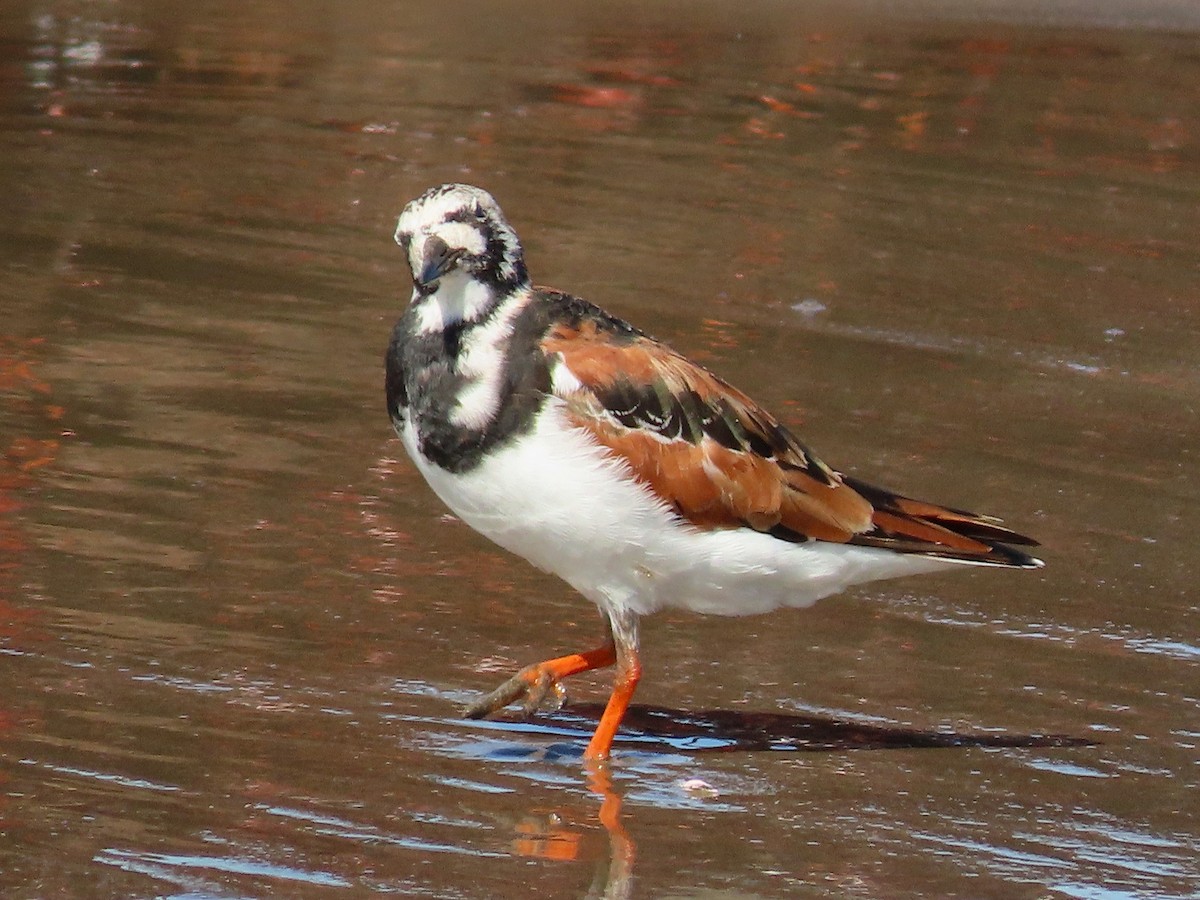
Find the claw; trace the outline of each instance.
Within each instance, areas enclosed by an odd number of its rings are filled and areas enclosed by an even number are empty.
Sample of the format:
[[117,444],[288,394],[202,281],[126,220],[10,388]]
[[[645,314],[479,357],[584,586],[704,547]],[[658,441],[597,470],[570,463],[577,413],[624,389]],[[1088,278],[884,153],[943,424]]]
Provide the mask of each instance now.
[[534,680],[529,684],[523,706],[524,717],[530,717],[538,711],[555,682],[549,672],[540,669],[534,676]]
[[610,625],[608,639],[605,644],[592,650],[560,657],[525,667],[497,688],[465,707],[463,713],[467,718],[478,719],[489,715],[522,698],[524,715],[531,716],[543,707],[559,710],[565,701],[566,692],[560,681],[578,673],[612,665],[616,659],[616,648],[613,642]]
[[533,716],[552,692],[557,700],[557,705],[561,707],[561,699],[565,694],[554,674],[542,665],[537,664],[526,667],[494,690],[464,708],[464,717],[475,719],[487,716],[524,697],[523,710],[525,716]]
[[549,712],[555,712],[562,708],[566,701],[566,690],[564,685],[550,673],[542,671],[536,682],[530,685],[523,707],[524,715],[529,718],[541,710]]

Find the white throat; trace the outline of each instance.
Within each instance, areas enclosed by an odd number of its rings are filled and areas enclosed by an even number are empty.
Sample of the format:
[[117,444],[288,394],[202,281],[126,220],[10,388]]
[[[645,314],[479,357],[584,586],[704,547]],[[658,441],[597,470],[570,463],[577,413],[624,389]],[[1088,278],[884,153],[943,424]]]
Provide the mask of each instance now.
[[412,299],[418,315],[418,333],[428,333],[442,331],[463,322],[477,321],[496,305],[499,299],[491,287],[460,271],[454,271],[443,277],[434,293],[423,297],[415,290]]

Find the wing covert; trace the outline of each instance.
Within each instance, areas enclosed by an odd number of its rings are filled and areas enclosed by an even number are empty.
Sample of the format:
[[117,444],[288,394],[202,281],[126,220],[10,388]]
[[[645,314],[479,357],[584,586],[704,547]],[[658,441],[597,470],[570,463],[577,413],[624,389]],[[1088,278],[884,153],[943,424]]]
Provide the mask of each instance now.
[[605,327],[605,321],[589,318],[555,323],[542,342],[543,349],[572,375],[562,395],[576,424],[625,461],[636,476],[685,519],[699,527],[747,526],[794,540],[817,539],[841,542],[871,528],[872,506],[751,399],[711,373],[650,338]]
[[596,307],[566,295],[555,295],[561,304],[560,314],[549,326],[540,344],[551,364],[563,367],[570,377],[555,380],[555,392],[565,403],[573,422],[627,464],[632,474],[688,522],[699,528],[748,527],[791,542],[814,540],[851,543],[997,565],[1031,567],[1041,563],[1007,544],[1036,545],[1036,541],[1003,527],[997,519],[905,497],[833,470],[752,399],[707,370]]

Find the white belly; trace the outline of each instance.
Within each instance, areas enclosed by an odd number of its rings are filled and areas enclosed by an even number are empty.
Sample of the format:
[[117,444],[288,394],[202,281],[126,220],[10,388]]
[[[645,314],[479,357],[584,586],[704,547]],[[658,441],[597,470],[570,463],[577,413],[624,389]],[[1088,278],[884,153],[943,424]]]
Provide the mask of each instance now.
[[486,457],[480,465],[465,475],[453,475],[425,461],[415,449],[411,424],[401,431],[406,448],[435,492],[463,520],[496,543],[561,578],[598,605],[646,614],[667,606],[727,615],[760,613],[783,606],[803,607],[856,583],[949,568],[954,562],[866,547],[818,542],[792,544],[746,528],[703,531],[682,522],[645,487],[635,482],[622,462],[584,433],[568,425],[558,401],[551,401],[536,430]]

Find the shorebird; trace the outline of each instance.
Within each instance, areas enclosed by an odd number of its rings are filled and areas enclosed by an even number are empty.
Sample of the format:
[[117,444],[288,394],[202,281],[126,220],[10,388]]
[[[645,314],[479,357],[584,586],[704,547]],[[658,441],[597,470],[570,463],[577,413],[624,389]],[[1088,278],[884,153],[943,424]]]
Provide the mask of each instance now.
[[455,515],[495,543],[561,578],[598,607],[607,631],[600,646],[528,666],[465,710],[469,717],[484,717],[519,699],[530,714],[570,675],[616,664],[612,694],[585,752],[587,760],[606,759],[640,677],[638,618],[667,607],[730,616],[803,606],[862,582],[970,565],[1032,569],[1042,562],[1011,545],[1037,545],[1035,540],[1003,527],[999,519],[905,497],[831,468],[759,404],[724,380],[600,307],[560,291],[533,286],[517,235],[490,194],[469,184],[442,184],[407,203],[394,235],[406,256],[414,284],[410,304],[394,328],[386,357],[386,401],[392,424],[420,473]]

